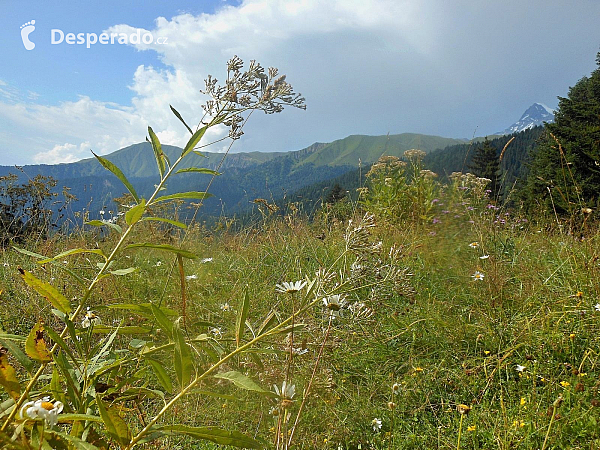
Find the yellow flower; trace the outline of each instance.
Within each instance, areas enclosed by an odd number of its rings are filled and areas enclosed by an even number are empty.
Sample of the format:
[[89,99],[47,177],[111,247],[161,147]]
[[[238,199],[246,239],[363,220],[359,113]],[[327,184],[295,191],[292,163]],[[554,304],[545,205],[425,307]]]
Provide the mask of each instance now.
[[571,340],[575,338],[576,335],[573,333],[572,332],[569,336],[569,337]]
[[566,387],[570,386],[570,383],[566,381],[561,381],[560,384],[561,386]]
[[525,424],[523,420],[516,420],[513,422],[513,426],[519,428],[519,427],[521,428],[525,426]]
[[526,404],[526,400],[525,397],[521,397],[520,401],[520,405],[523,406]]
[[458,404],[457,407],[457,411],[462,415],[468,415],[472,408],[470,406],[463,404]]
[[416,372],[423,372],[423,368],[419,367],[417,367],[413,370]]
[[491,352],[487,350],[485,350],[484,353],[485,355],[489,355]]
[[583,297],[583,292],[579,291],[574,295],[579,298]]
[[476,425],[471,425],[473,426],[469,426],[467,429],[467,431],[471,432],[476,430]]

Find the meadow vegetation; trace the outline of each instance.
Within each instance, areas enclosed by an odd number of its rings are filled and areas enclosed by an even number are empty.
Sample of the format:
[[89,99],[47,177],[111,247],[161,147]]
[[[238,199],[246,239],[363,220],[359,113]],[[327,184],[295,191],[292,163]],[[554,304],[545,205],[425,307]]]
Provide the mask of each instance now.
[[[558,449],[599,447],[600,375],[600,235],[586,208],[564,221],[557,215],[525,213],[490,199],[489,180],[469,173],[454,172],[446,182],[422,165],[424,153],[410,149],[403,158],[384,156],[371,168],[356,202],[338,198],[309,222],[296,207],[282,211],[264,200],[258,221],[234,232],[229,221],[216,229],[156,215],[165,202],[206,198],[206,192],[160,197],[160,191],[178,165],[164,160],[155,134],[149,129],[161,177],[154,196],[143,200],[128,186],[131,202],[103,221],[93,221],[72,232],[2,250],[0,280],[0,386],[0,441],[4,448],[24,449],[169,448],[204,449],[236,447],[255,448],[390,449]],[[216,103],[209,105],[211,120],[194,130],[181,158],[195,149],[207,127],[227,121],[234,138],[239,135],[242,109],[272,98],[275,87],[286,105],[295,106],[290,86],[273,72],[264,80],[255,65],[253,78],[233,59],[228,79],[254,85],[259,95],[245,105],[234,81],[221,91],[212,83]],[[100,162],[119,177],[117,169],[99,157]]]

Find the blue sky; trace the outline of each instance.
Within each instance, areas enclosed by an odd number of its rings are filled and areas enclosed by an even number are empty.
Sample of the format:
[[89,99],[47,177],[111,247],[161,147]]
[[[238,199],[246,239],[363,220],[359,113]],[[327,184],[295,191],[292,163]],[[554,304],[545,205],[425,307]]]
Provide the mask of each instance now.
[[[307,101],[307,111],[287,110],[278,116],[253,116],[244,136],[234,147],[234,151],[296,150],[317,142],[328,142],[353,134],[378,134],[412,132],[464,138],[495,133],[516,121],[527,107],[537,101],[555,108],[558,96],[566,96],[569,87],[595,68],[595,56],[600,48],[600,3],[595,0],[546,0],[487,2],[476,0],[369,0],[334,0],[146,1],[60,2],[0,0],[0,161],[1,165],[68,162],[90,156],[90,148],[103,155],[144,139],[150,124],[165,144],[184,145],[187,132],[171,114],[167,105],[172,104],[192,123],[201,116],[203,79],[210,74],[222,79],[226,61],[235,54],[247,61],[254,58],[266,66],[277,66]],[[51,29],[60,29],[64,33],[141,32],[168,39],[166,44],[86,45],[50,44]],[[29,35],[36,48],[27,51],[21,39],[21,26],[35,19],[35,29]]]

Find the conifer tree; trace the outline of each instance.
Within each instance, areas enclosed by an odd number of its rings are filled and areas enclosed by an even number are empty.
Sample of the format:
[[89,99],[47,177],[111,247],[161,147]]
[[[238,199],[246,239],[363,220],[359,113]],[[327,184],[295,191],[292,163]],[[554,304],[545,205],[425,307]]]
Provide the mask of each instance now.
[[500,165],[496,149],[486,137],[483,146],[477,147],[469,166],[473,174],[479,177],[490,179],[491,181],[487,188],[491,190],[490,197],[492,199],[497,199],[499,195],[500,185]]
[[570,89],[567,98],[559,98],[559,105],[555,115],[555,122],[547,125],[541,142],[534,154],[523,197],[528,208],[532,210],[555,211],[559,214],[572,216],[590,208],[597,213],[600,205],[600,51],[596,60],[598,67],[589,77],[584,77]]

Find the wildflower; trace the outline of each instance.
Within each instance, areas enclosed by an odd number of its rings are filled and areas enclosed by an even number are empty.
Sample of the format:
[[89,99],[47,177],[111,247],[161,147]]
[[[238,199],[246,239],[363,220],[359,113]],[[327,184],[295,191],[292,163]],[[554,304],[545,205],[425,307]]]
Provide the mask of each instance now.
[[419,367],[416,367],[414,370],[416,373],[423,372],[423,368]]
[[330,316],[333,318],[340,316],[340,310],[345,306],[345,301],[342,295],[336,294],[335,295],[331,295],[323,299],[323,303],[326,308],[330,311]]
[[295,385],[289,384],[284,380],[281,387],[281,391],[277,385],[274,385],[275,391],[282,401],[282,405],[284,408],[290,406],[292,400],[295,394]]
[[216,337],[220,337],[222,336],[221,329],[216,327],[212,327],[210,328],[209,329],[209,333],[213,334]]
[[472,277],[474,281],[483,281],[485,275],[479,271],[477,271],[470,277]]
[[101,216],[104,216],[105,212],[105,210],[100,210],[99,213]]
[[457,411],[462,415],[468,415],[472,408],[470,406],[463,404],[458,404],[457,407]]
[[525,397],[521,397],[520,401],[520,405],[523,406],[526,404],[526,399]]
[[207,258],[205,258],[200,261],[200,263],[204,264],[205,263],[212,262],[213,260],[213,258],[211,257]]
[[566,388],[566,387],[570,386],[570,383],[566,381],[561,381],[560,384],[561,386]]
[[472,432],[476,430],[476,425],[471,425],[473,426],[469,426],[467,429],[467,431]]
[[579,298],[583,297],[583,292],[579,291],[575,294],[575,297]]
[[307,348],[303,348],[299,347],[300,348],[292,348],[292,352],[295,356],[296,355],[300,356],[308,352],[308,350]]
[[54,427],[58,422],[58,415],[63,409],[63,404],[59,401],[51,402],[49,397],[44,397],[36,401],[31,401],[24,404],[20,411],[21,418],[25,418],[24,414],[30,418],[34,419],[41,418],[45,420],[49,427]]
[[490,354],[491,352],[488,350],[484,350],[484,353],[486,356]]
[[92,325],[94,325],[101,324],[101,320],[99,316],[98,316],[92,311],[88,307],[85,315],[83,319],[81,324],[82,328],[88,328]]
[[476,241],[469,243],[469,247],[473,248],[477,248],[479,247],[479,243]]
[[598,303],[595,305],[594,306],[595,311],[600,312],[600,303]]
[[160,267],[162,264],[163,263],[159,260],[158,260],[155,265],[156,267]]
[[483,255],[479,257],[479,259],[484,260],[489,258],[489,255]]
[[435,224],[442,222],[436,217],[434,219],[433,217],[432,223]]
[[387,405],[390,410],[394,410],[396,407],[396,403],[391,401],[387,403]]
[[526,369],[526,367],[518,364],[516,366],[516,371],[520,372],[524,372]]
[[380,431],[382,427],[382,423],[381,419],[378,418],[374,418],[371,423],[374,432],[376,432]]
[[4,262],[3,265],[3,267],[8,267],[11,265],[7,262]]
[[277,284],[276,287],[276,291],[282,293],[294,293],[300,291],[307,284],[306,281],[297,281],[295,282],[284,282],[281,284]]
[[572,332],[569,336],[569,337],[572,341],[574,339],[576,335],[573,333]]
[[221,305],[220,304],[220,309],[225,312],[228,312],[233,311],[233,307],[231,307],[227,302]]
[[185,277],[187,281],[191,280],[194,280],[198,278],[196,274],[193,274]]
[[521,428],[525,426],[525,424],[523,420],[516,420],[514,421],[513,422],[513,426],[518,428],[521,427]]
[[400,384],[396,383],[394,383],[392,387],[392,391],[394,394],[398,394],[400,390]]

